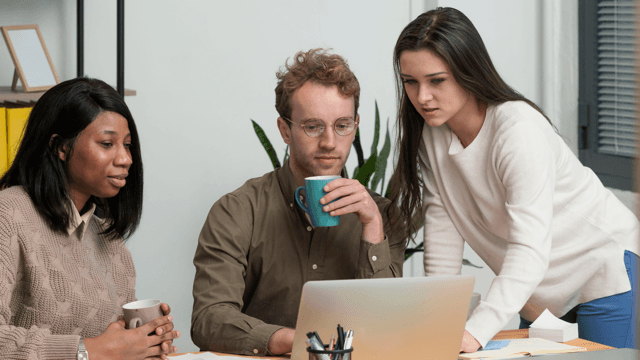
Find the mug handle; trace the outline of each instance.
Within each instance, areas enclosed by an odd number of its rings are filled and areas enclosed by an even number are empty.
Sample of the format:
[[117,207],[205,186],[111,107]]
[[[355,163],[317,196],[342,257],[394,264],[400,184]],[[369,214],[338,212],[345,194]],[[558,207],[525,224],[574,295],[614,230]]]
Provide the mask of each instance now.
[[296,189],[294,197],[299,206],[307,213],[309,213],[309,209],[300,201],[300,198],[299,194],[300,190],[305,190],[306,193],[306,190],[304,186],[301,186]]
[[142,325],[142,320],[139,318],[134,318],[129,321],[129,329],[134,329]]

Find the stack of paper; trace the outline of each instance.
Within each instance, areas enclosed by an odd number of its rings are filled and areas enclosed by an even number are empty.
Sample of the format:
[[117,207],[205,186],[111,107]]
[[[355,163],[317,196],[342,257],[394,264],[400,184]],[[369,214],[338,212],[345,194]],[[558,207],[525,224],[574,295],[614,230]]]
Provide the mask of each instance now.
[[578,338],[578,324],[574,324],[566,322],[556,317],[546,309],[537,319],[537,320],[532,323],[529,330],[529,338],[540,338],[557,342],[565,342]]
[[463,353],[459,354],[459,360],[484,359],[500,359],[548,354],[553,354],[586,351],[586,348],[562,344],[538,338],[530,338],[528,339],[511,339],[505,347],[497,350],[483,350],[471,353]]

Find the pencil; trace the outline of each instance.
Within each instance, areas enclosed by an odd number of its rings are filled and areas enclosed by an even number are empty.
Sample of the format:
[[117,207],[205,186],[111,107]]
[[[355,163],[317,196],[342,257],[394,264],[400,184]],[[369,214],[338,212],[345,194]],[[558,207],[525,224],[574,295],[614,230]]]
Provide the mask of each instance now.
[[[334,350],[335,340],[335,336],[333,335],[332,334],[329,345],[329,349],[330,351]],[[333,359],[333,354],[330,354],[330,359]]]

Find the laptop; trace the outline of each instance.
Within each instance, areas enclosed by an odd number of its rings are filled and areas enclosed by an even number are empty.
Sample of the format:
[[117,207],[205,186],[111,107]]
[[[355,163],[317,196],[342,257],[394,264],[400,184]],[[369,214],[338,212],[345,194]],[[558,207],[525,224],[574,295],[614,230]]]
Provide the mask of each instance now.
[[315,281],[308,282],[303,286],[291,360],[309,360],[306,342],[308,332],[317,331],[324,343],[328,344],[332,335],[337,335],[337,324],[341,325],[345,330],[354,330],[352,346],[354,359],[378,360],[401,359],[405,360],[420,359],[457,359],[459,352],[474,282],[474,276],[451,276]]

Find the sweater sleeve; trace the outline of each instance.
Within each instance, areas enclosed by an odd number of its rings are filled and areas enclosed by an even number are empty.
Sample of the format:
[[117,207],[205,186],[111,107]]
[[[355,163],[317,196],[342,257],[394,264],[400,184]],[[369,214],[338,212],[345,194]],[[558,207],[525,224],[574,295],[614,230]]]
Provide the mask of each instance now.
[[424,267],[426,276],[443,275],[457,275],[461,273],[462,262],[464,246],[464,241],[462,237],[455,227],[442,202],[430,163],[427,157],[424,142],[420,143],[419,156],[424,185],[425,185],[423,205],[426,209],[425,216],[424,235]]
[[485,301],[481,302],[467,323],[466,328],[483,346],[517,313],[523,308],[544,276],[549,264],[551,244],[554,187],[555,183],[555,160],[550,142],[541,128],[532,122],[520,122],[504,132],[497,143],[492,157],[495,167],[505,189],[508,233],[506,253],[501,266],[487,294]]
[[16,291],[16,284],[23,275],[21,260],[27,254],[21,254],[17,233],[11,217],[14,212],[2,207],[0,211],[0,350],[0,359],[29,359],[34,360],[43,359],[76,359],[77,349],[80,336],[76,335],[51,335],[49,329],[33,326],[28,329],[11,325],[12,314],[10,306],[13,292]]

